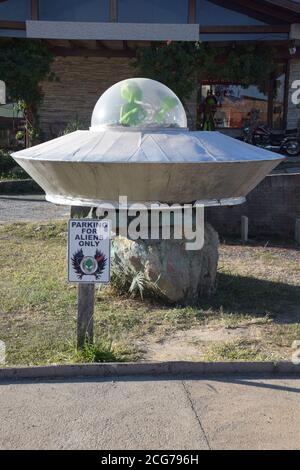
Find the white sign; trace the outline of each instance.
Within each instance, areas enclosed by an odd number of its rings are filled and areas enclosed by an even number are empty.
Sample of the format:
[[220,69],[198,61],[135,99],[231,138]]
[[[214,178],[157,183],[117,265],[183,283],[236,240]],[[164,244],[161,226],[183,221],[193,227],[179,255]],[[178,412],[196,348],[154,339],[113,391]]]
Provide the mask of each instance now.
[[69,282],[101,283],[108,283],[110,279],[110,220],[80,219],[70,219],[68,229],[68,278]]

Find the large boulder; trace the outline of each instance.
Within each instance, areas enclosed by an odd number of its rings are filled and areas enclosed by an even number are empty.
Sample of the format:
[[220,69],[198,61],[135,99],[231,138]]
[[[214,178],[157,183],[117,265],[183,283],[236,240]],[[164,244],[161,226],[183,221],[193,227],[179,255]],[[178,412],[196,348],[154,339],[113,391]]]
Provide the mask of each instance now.
[[140,294],[160,297],[166,301],[172,303],[195,304],[202,295],[212,293],[214,289],[218,262],[218,235],[211,225],[205,224],[204,247],[200,250],[186,251],[184,240],[139,240],[135,241],[119,236],[114,239],[112,254],[112,282],[120,290],[130,290],[134,293],[140,291]]

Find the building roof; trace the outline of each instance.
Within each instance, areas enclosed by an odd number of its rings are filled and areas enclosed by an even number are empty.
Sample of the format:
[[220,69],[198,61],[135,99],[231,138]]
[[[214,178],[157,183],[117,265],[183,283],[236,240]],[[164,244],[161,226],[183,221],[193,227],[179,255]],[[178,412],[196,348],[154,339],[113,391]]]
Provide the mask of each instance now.
[[268,23],[278,24],[283,23],[295,23],[300,22],[300,2],[293,0],[217,0],[209,0],[214,3],[230,9],[245,13],[252,17]]
[[269,3],[274,5],[275,6],[282,7],[298,13],[300,12],[300,0],[262,0],[266,3]]

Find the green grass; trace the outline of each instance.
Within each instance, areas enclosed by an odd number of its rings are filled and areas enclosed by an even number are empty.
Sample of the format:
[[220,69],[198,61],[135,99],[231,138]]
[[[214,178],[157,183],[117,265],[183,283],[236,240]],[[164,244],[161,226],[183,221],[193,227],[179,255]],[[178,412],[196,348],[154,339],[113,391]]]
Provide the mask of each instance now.
[[102,288],[96,292],[94,320],[95,344],[79,352],[75,351],[77,286],[67,282],[66,264],[66,222],[54,222],[45,224],[7,224],[0,226],[0,260],[2,272],[0,278],[0,339],[5,341],[7,350],[7,365],[20,364],[42,364],[76,362],[128,361],[142,359],[145,350],[150,345],[169,338],[176,332],[196,328],[238,332],[253,329],[257,334],[253,339],[211,342],[204,344],[200,341],[197,346],[205,360],[245,360],[288,359],[291,354],[291,345],[294,339],[300,339],[300,252],[293,247],[277,247],[222,245],[220,249],[220,262],[217,293],[209,298],[203,298],[197,307],[166,306],[152,301],[145,301],[117,295],[111,288]]
[[[248,314],[234,313],[224,314],[226,313],[221,312],[221,319],[225,329],[234,329],[242,327],[245,327],[253,325],[266,325],[272,321],[268,315],[263,316],[259,317],[252,316]],[[218,316],[218,323],[220,320]]]
[[96,301],[94,319],[96,346],[88,351],[77,353],[75,345],[77,285],[67,283],[66,262],[66,222],[59,222],[55,224],[9,224],[0,227],[0,242],[4,248],[0,254],[0,262],[5,273],[1,278],[0,283],[1,304],[0,309],[0,338],[7,343],[7,364],[41,364],[65,362],[76,362],[92,360],[99,361],[108,360],[112,361],[135,360],[140,356],[138,350],[132,343],[132,339],[155,332],[160,335],[177,327],[188,328],[196,317],[195,311],[183,308],[175,310],[118,297],[113,293],[102,289],[96,291]]
[[114,344],[110,341],[101,341],[103,342],[98,342],[92,345],[86,343],[85,347],[75,352],[74,358],[74,362],[80,362],[78,363],[87,362],[120,362],[128,360],[136,360],[138,356],[134,348],[129,346],[125,347],[122,345]]
[[270,355],[266,354],[261,351],[260,347],[252,342],[242,341],[238,341],[234,342],[226,342],[219,344],[213,343],[215,344],[210,345],[204,355],[204,360],[209,362],[228,361],[261,361],[270,360]]

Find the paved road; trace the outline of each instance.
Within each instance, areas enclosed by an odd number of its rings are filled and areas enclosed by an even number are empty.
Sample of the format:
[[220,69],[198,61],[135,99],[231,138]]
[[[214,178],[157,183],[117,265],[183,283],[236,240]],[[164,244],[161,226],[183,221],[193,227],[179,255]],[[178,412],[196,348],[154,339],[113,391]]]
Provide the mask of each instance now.
[[0,223],[9,222],[46,221],[50,220],[66,218],[69,216],[70,210],[69,206],[61,206],[55,205],[46,201],[43,196],[0,196]]
[[300,381],[284,379],[276,380],[256,379],[178,380],[149,378],[145,379],[125,378],[121,380],[81,379],[51,381],[1,382],[0,389],[0,449],[9,449],[167,449],[300,449]]

